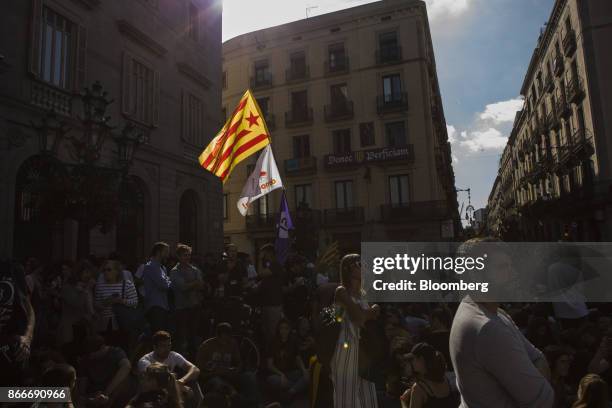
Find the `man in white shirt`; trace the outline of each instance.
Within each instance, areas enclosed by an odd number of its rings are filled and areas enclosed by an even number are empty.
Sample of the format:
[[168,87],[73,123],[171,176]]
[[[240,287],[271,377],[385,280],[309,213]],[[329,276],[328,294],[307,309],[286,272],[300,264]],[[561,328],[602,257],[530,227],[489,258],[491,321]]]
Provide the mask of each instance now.
[[138,370],[140,374],[144,373],[147,367],[154,362],[156,362],[167,365],[170,371],[174,373],[180,373],[183,375],[178,378],[178,382],[183,385],[197,380],[201,371],[193,364],[186,359],[179,353],[172,351],[172,343],[170,333],[163,331],[158,331],[153,336],[153,351],[143,356],[138,363]]

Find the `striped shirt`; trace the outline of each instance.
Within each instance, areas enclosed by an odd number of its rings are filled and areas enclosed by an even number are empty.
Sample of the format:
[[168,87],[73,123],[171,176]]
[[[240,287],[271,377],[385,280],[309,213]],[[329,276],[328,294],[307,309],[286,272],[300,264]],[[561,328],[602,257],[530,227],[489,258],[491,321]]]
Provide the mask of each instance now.
[[137,293],[133,281],[125,280],[124,282],[112,283],[98,282],[95,287],[95,302],[101,307],[99,316],[100,316],[105,328],[108,326],[108,319],[113,318],[113,328],[117,327],[112,308],[112,303],[104,303],[105,300],[115,295],[121,298],[123,290],[123,287],[125,281],[125,291],[123,297],[126,301],[126,306],[136,307],[138,303]]

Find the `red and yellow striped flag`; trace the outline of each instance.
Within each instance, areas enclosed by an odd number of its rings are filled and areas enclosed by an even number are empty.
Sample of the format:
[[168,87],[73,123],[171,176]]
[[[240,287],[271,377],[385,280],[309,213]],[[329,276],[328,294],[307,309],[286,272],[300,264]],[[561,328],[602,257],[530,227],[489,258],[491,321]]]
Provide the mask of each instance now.
[[234,111],[221,130],[200,155],[199,162],[202,167],[219,177],[225,183],[235,166],[244,159],[263,148],[270,143],[269,131],[257,103],[250,90],[247,90]]

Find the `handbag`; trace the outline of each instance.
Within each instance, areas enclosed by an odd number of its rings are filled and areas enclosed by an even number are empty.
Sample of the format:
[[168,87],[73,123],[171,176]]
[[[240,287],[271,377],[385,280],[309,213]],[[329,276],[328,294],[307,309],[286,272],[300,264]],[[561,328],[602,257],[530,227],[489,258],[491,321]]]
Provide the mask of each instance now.
[[[145,331],[146,321],[143,311],[139,303],[137,306],[133,307],[122,304],[113,304],[112,309],[118,325],[121,330],[126,332],[137,333],[139,334]],[[124,278],[122,288],[121,298],[125,300],[125,288],[126,282]]]

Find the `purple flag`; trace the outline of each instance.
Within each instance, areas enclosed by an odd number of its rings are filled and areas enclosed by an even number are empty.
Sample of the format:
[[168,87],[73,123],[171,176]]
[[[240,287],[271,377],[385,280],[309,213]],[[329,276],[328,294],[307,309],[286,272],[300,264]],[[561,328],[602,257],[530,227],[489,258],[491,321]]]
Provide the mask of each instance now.
[[283,190],[277,226],[277,234],[275,242],[275,248],[277,259],[282,266],[285,262],[290,248],[290,241],[289,230],[294,229],[289,210],[286,198],[285,191]]

